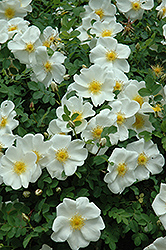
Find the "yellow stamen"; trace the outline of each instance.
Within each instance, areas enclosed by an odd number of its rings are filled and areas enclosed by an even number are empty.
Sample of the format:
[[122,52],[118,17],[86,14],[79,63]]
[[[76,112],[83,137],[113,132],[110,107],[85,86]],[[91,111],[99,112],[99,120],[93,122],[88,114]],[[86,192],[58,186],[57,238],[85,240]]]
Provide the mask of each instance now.
[[132,99],[134,100],[140,104],[140,108],[144,102],[143,97],[139,96],[141,95],[137,95]]
[[39,155],[39,152],[35,150],[32,151],[36,154],[37,158],[36,163],[36,165],[41,158],[42,157],[40,153]]
[[13,168],[14,172],[19,175],[20,175],[26,171],[26,167],[25,163],[21,161],[17,161],[14,165]]
[[34,47],[32,43],[28,43],[27,45],[26,43],[26,48],[24,49],[30,53],[33,51],[34,51]]
[[139,129],[143,127],[145,122],[142,115],[138,114],[135,115],[136,120],[134,124],[132,126],[136,128],[137,129]]
[[106,59],[109,61],[113,61],[117,59],[117,55],[115,51],[110,51],[106,52]]
[[135,9],[133,10],[138,11],[141,7],[139,2],[134,2],[130,3],[132,4],[132,9]]
[[102,83],[98,82],[100,81],[94,80],[87,85],[89,85],[88,88],[89,92],[93,94],[100,94],[101,93],[101,89]]
[[127,171],[127,168],[125,163],[119,163],[118,165],[117,172],[118,170],[118,175],[122,176],[123,177]]
[[53,37],[52,35],[49,39],[50,42],[53,43],[55,39],[54,35]]
[[70,220],[70,224],[72,228],[72,229],[76,230],[80,230],[85,224],[85,220],[87,219],[84,219],[81,215],[77,214],[76,213],[73,217],[72,216]]
[[10,26],[8,29],[9,33],[11,31],[17,30],[17,26]]
[[95,10],[95,12],[100,18],[101,19],[102,19],[104,15],[104,11],[100,8],[100,9]]
[[148,159],[148,158],[144,152],[140,154],[138,158],[138,160],[137,160],[139,165],[145,165],[147,163]]
[[156,112],[160,112],[162,109],[161,105],[158,104],[154,107],[151,108]]
[[95,127],[92,131],[93,137],[97,139],[100,139],[101,138],[101,134],[103,130],[102,126],[97,125],[97,127]]
[[121,125],[125,120],[125,118],[123,114],[119,113],[117,115],[117,124]]
[[158,63],[157,66],[151,66],[151,67],[154,72],[156,76],[161,76],[163,73],[163,67],[161,67]]
[[50,46],[50,41],[47,40],[43,42],[43,46],[47,47],[48,49]]
[[9,7],[9,8],[6,9],[4,15],[5,13],[5,16],[9,19],[13,18],[15,14],[15,10],[13,10],[13,9]]
[[67,150],[65,148],[61,148],[63,149],[59,149],[56,153],[55,156],[58,161],[62,163],[64,163],[69,157]]
[[52,66],[50,62],[48,60],[44,65],[45,69],[47,72],[51,71]]
[[103,30],[101,34],[102,37],[107,37],[112,35],[112,30]]
[[116,81],[116,83],[114,87],[114,91],[119,90],[119,91],[122,90],[122,84],[123,86],[122,81]]
[[6,117],[2,117],[0,123],[0,127],[5,127],[7,123],[7,118]]
[[164,7],[162,9],[163,13],[163,17],[166,13],[166,7]]
[[73,114],[77,113],[78,115],[73,121],[73,122],[78,121],[82,121],[83,119],[82,113],[78,111],[74,111]]

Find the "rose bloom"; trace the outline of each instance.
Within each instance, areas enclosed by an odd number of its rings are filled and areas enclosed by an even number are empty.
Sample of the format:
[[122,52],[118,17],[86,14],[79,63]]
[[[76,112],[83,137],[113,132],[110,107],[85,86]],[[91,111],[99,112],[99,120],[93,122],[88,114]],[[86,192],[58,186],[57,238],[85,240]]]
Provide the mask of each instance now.
[[111,4],[111,0],[101,0],[103,1],[90,0],[88,5],[86,5],[84,6],[85,12],[81,13],[81,16],[82,18],[87,17],[91,20],[101,20],[101,21],[105,20],[110,21],[115,19],[116,9],[115,5]]
[[[31,152],[24,153],[21,147],[17,147],[11,146],[6,151],[4,156],[2,156],[1,161],[0,172],[3,179],[3,182],[7,185],[11,186],[12,188],[16,190],[22,187],[27,188],[29,184],[29,182],[32,182],[32,178],[34,174],[37,169],[37,167],[36,163],[37,157],[35,153]],[[33,182],[35,182],[39,176],[36,175],[36,179],[33,178]]]
[[109,164],[108,165],[108,173],[105,175],[104,180],[107,184],[108,182],[108,187],[112,192],[116,194],[120,193],[121,194],[124,190],[127,187],[133,184],[136,180],[135,172],[134,171],[137,165],[137,154],[138,153],[129,151],[124,148],[115,148],[112,153],[108,160]]
[[162,0],[161,4],[158,6],[157,6],[156,10],[158,10],[158,17],[161,18],[165,18],[166,16],[166,0]]
[[77,169],[78,166],[83,166],[84,162],[88,155],[88,153],[87,149],[83,148],[85,143],[82,141],[78,139],[74,140],[71,141],[71,136],[69,135],[59,135],[55,134],[50,140],[52,144],[48,151],[48,156],[44,164],[52,178],[56,177],[56,178],[60,180],[64,180],[69,176],[73,175]]
[[78,94],[79,95],[85,98],[91,98],[92,102],[95,106],[101,105],[104,101],[111,101],[114,99],[113,88],[114,83],[113,82],[113,74],[112,72],[108,72],[99,65],[95,64],[88,68],[83,68],[80,75],[74,75],[74,79],[75,81],[71,86],[72,90],[76,90]]
[[123,13],[126,17],[132,19],[130,20],[142,19],[142,18],[144,11],[144,10],[148,10],[152,9],[154,5],[154,1],[152,0],[121,0],[117,0],[117,6],[120,12],[124,12]]
[[5,101],[1,103],[0,112],[0,129],[1,133],[12,133],[12,130],[16,128],[18,126],[19,122],[17,120],[13,119],[16,115],[16,112],[13,110],[15,106],[13,102],[8,100]]
[[0,19],[4,19],[8,20],[17,17],[22,17],[22,18],[26,16],[27,14],[27,12],[31,12],[32,10],[31,6],[28,4],[33,0],[5,0],[0,2]]
[[48,246],[49,245],[43,244],[41,249],[39,250],[51,250],[53,249]]
[[42,45],[40,39],[39,40],[40,34],[40,29],[35,26],[29,26],[23,34],[19,34],[19,33],[14,36],[13,40],[9,41],[8,46],[9,50],[14,54],[15,58],[16,58],[22,63],[30,65],[31,64],[35,62],[35,52],[36,48]]
[[142,250],[165,250],[166,248],[166,237],[162,237],[158,238],[151,244]]
[[123,30],[123,26],[119,23],[117,23],[115,22],[117,21],[113,20],[109,22],[107,21],[102,21],[104,22],[99,21],[95,22],[90,30],[91,35],[92,34],[95,34],[97,38],[98,37],[115,37],[117,33],[121,32]]
[[64,199],[62,203],[57,206],[56,211],[57,216],[53,223],[52,230],[54,231],[50,238],[56,242],[62,242],[67,241],[69,245],[72,250],[78,250],[79,248],[83,248],[89,245],[90,241],[97,241],[100,237],[101,233],[100,230],[103,230],[105,227],[104,223],[100,215],[101,211],[94,203],[89,201],[87,197],[78,197],[76,201],[66,198]]
[[126,59],[128,58],[131,52],[129,46],[123,44],[119,44],[116,39],[115,39],[111,37],[99,37],[98,41],[97,42],[96,47],[93,48],[90,53],[90,61],[98,65],[102,65],[102,67],[110,69],[112,69],[116,68],[124,72],[128,73],[130,68],[130,67]]
[[57,83],[61,83],[64,80],[63,77],[66,71],[65,67],[61,64],[65,62],[64,61],[66,57],[60,52],[56,51],[52,56],[48,56],[47,49],[47,47],[45,46],[40,46],[36,49],[35,54],[36,61],[35,59],[33,64],[33,61],[32,63],[32,68],[35,74],[36,79],[37,77],[37,82],[39,81],[45,83],[43,84],[47,87],[52,84],[51,83],[54,79]]
[[153,176],[154,174],[158,174],[163,170],[163,166],[165,162],[163,155],[161,154],[160,153],[158,149],[156,144],[154,144],[151,140],[147,142],[146,143],[143,138],[139,140],[128,144],[126,148],[126,149],[131,151],[133,152],[137,152],[137,167],[135,170],[136,178],[140,181],[145,180],[143,179],[148,179],[150,175],[150,172]]
[[162,224],[166,231],[166,208],[165,210],[166,202],[166,185],[165,183],[161,183],[160,187],[160,191],[158,195],[155,198],[152,204],[152,207],[155,213],[159,218]]
[[[75,127],[76,134],[77,133],[79,133],[85,129],[87,125],[87,121],[86,118],[90,117],[95,115],[95,111],[93,110],[93,106],[88,102],[83,103],[83,98],[81,97],[71,96],[67,101],[66,96],[64,96],[61,101],[62,105],[56,109],[56,113],[58,118],[56,122],[56,123],[60,129],[64,132],[68,132],[73,130],[72,129],[70,126],[69,128],[67,127],[68,121],[64,121],[62,116],[65,114],[64,111],[64,105],[66,105],[66,106],[70,112],[71,112],[69,116],[72,117],[76,112],[78,115],[73,121],[73,122],[77,122],[78,121],[82,123],[80,125]],[[73,133],[74,135],[74,130]]]
[[[100,149],[99,152],[98,151],[99,147],[98,146],[97,144],[100,143],[101,139],[101,135],[103,131],[104,127],[108,127],[112,126],[116,119],[116,115],[112,114],[112,112],[108,109],[103,109],[105,110],[101,110],[100,113],[95,116],[91,119],[89,121],[87,126],[81,134],[81,138],[85,140],[86,141],[90,140],[92,141],[91,143],[86,145],[87,150],[93,154],[96,154],[98,152],[99,155],[102,154],[104,154],[108,148],[106,146]],[[110,140],[112,144],[116,144],[117,143],[119,138],[118,133],[114,134],[111,134],[110,136]]]
[[134,115],[138,112],[139,108],[139,104],[137,102],[133,101],[132,101],[128,98],[123,98],[120,100],[117,99],[112,102],[109,103],[109,104],[112,108],[111,112],[117,116],[116,120],[114,124],[117,128],[117,131],[119,135],[119,140],[122,141],[128,139],[129,132],[128,129],[130,129],[133,123],[134,125],[135,121],[135,117]]

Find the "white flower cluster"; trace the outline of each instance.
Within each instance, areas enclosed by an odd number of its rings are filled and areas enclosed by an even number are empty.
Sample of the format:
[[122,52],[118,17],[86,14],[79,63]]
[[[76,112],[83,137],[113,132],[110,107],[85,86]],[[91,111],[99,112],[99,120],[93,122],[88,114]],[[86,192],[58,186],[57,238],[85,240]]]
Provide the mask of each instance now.
[[[38,27],[34,26],[35,25],[29,26],[31,24],[23,18],[32,10],[31,6],[29,5],[32,0],[3,0],[0,4],[0,43],[4,43],[9,40],[8,47],[14,55],[21,63],[26,64],[27,67],[32,69],[33,72],[31,78],[35,82],[41,81],[47,88],[53,80],[60,84],[63,80],[63,77],[66,71],[65,67],[62,65],[66,57],[60,52],[56,51],[60,43],[59,33],[57,26],[54,30],[51,26],[45,28],[42,35]],[[49,56],[47,52],[47,48],[51,49],[53,55]]]
[[[146,131],[151,133],[154,129],[149,120],[149,114],[157,111],[149,102],[149,98],[140,96],[139,90],[145,87],[145,81],[130,80],[125,73],[130,72],[130,66],[127,60],[131,52],[130,47],[119,43],[115,38],[117,34],[123,30],[122,24],[116,23],[116,7],[108,0],[99,1],[90,0],[88,5],[84,6],[85,11],[82,15],[82,25],[76,29],[80,31],[79,39],[83,42],[88,42],[91,48],[89,57],[92,64],[89,68],[83,67],[79,74],[73,75],[74,82],[70,84],[67,91],[61,101],[61,105],[56,110],[56,118],[51,121],[47,130],[49,137],[45,142],[43,134],[26,134],[23,138],[13,135],[12,131],[18,126],[18,121],[14,119],[16,115],[13,102],[6,100],[1,104],[0,113],[0,147],[6,151],[0,155],[0,181],[16,190],[22,187],[27,188],[30,182],[35,183],[42,173],[43,168],[46,168],[51,177],[62,181],[76,172],[78,167],[82,166],[87,158],[88,154],[101,155],[107,151],[108,147],[107,140],[102,135],[105,129],[112,127],[116,128],[116,133],[108,133],[109,143],[115,145],[129,138],[129,130],[135,130],[137,141],[128,144],[126,148],[115,148],[108,159],[108,170],[103,180],[108,184],[108,188],[115,194],[121,194],[124,190],[135,182],[147,179],[152,175],[161,173],[165,162],[156,145],[151,140],[147,142],[139,136],[139,132]],[[54,81],[61,83],[66,70],[63,64],[66,57],[57,50],[61,42],[59,36],[58,29],[47,26],[41,35],[40,29],[23,19],[28,12],[32,11],[29,0],[3,0],[0,4],[0,44],[8,41],[8,47],[17,59],[33,70],[31,79],[36,82],[40,81],[47,87]],[[54,232],[51,237],[54,241],[59,242],[67,241],[72,250],[88,246],[90,241],[97,241],[100,236],[100,230],[104,229],[104,223],[100,215],[101,211],[96,205],[85,197],[79,197],[75,201],[65,198],[62,203],[57,206],[57,217],[54,221],[52,228]],[[150,10],[154,5],[153,0],[136,0],[117,0],[117,8],[132,20],[141,19],[145,10]],[[165,184],[161,184],[161,189],[152,206],[166,229],[165,214]],[[165,17],[165,0],[157,8]],[[152,249],[158,249],[159,239],[152,244]],[[41,250],[52,249],[44,244]],[[48,48],[52,50],[52,55],[47,54]],[[100,107],[100,112],[96,113],[96,107]],[[102,105],[107,101],[107,109]],[[166,38],[166,25],[163,29]],[[69,95],[74,91],[75,95]],[[72,135],[76,137],[74,140]]]

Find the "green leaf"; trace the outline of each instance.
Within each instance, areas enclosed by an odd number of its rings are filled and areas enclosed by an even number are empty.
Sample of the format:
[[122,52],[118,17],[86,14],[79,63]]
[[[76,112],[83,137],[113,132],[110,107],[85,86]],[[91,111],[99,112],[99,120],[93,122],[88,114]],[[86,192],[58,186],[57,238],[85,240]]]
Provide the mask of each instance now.
[[39,91],[33,93],[33,97],[34,99],[38,99],[43,98],[41,97],[45,94],[43,92]]
[[11,61],[8,59],[4,59],[3,63],[2,64],[2,65],[4,69],[8,69],[11,64]]
[[3,226],[2,224],[1,230],[4,231],[10,231],[10,230],[12,227],[8,224],[4,224]]
[[80,115],[78,113],[74,113],[71,117],[71,120],[73,121]]
[[66,95],[67,101],[70,97],[75,96],[76,92],[74,89],[73,91],[70,92]]
[[76,121],[74,122],[75,126],[80,126],[82,122],[80,121]]
[[89,196],[89,192],[88,189],[84,188],[83,188],[78,192],[77,196],[78,194],[78,197],[84,197]]
[[98,198],[99,197],[100,197],[102,190],[102,188],[98,186],[96,187],[95,188],[93,193],[94,197]]
[[64,121],[69,121],[70,119],[70,117],[68,115],[64,114],[63,113],[62,117]]
[[93,160],[93,164],[98,165],[99,165],[106,162],[108,160],[108,156],[106,155],[97,155],[99,156],[95,156]]
[[147,131],[144,131],[139,133],[139,137],[144,137],[144,139],[146,142],[150,140],[152,138],[152,134],[151,133]]
[[130,229],[134,232],[136,233],[140,230],[139,229],[137,222],[135,220],[131,220],[129,224]]
[[66,105],[64,105],[64,112],[68,117],[71,113],[68,109]]
[[165,121],[162,121],[161,125],[161,129],[165,134],[166,132],[166,120],[164,120]]
[[141,88],[138,92],[142,97],[151,95],[151,93],[148,89],[144,88]]
[[163,137],[162,140],[162,145],[165,151],[166,151],[166,137]]
[[26,248],[28,244],[32,237],[31,233],[30,235],[29,233],[25,238],[23,242],[23,247]]
[[101,132],[101,137],[105,137],[107,135],[111,133],[116,133],[117,131],[117,127],[116,126],[113,126],[109,127],[104,127],[102,133]]
[[134,244],[137,246],[139,246],[141,243],[141,238],[138,236],[136,236],[134,240]]
[[152,94],[154,95],[158,94],[161,89],[161,85],[159,84],[155,84],[152,88]]

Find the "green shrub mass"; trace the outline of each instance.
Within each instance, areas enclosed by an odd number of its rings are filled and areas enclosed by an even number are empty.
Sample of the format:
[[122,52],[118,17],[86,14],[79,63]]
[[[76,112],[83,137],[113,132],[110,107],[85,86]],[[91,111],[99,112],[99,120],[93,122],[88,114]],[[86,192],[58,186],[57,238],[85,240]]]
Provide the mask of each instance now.
[[[151,176],[148,180],[136,182],[131,186],[126,188],[122,194],[113,194],[108,188],[103,179],[107,170],[107,160],[116,146],[110,144],[108,138],[108,130],[104,130],[101,136],[107,138],[108,151],[103,156],[90,154],[83,166],[79,167],[74,175],[70,176],[64,181],[58,181],[56,178],[52,179],[46,169],[43,169],[42,174],[35,183],[30,183],[27,189],[22,188],[15,190],[4,184],[0,184],[0,242],[3,249],[40,249],[44,243],[57,250],[66,250],[71,249],[66,242],[58,243],[51,241],[52,225],[56,215],[56,206],[60,204],[65,197],[73,199],[86,196],[98,206],[102,211],[101,215],[106,226],[102,233],[99,241],[90,243],[85,249],[90,250],[98,249],[107,250],[122,250],[126,249],[141,250],[153,242],[156,238],[165,236],[165,229],[154,212],[151,205],[154,199],[159,192],[160,184],[166,182],[165,166],[160,174]],[[0,56],[0,103],[7,99],[12,101],[15,105],[15,110],[17,114],[16,118],[19,122],[19,126],[12,132],[22,137],[28,133],[42,133],[47,141],[47,129],[50,121],[56,118],[56,110],[59,106],[62,98],[66,91],[69,84],[73,82],[73,76],[80,73],[82,65],[90,66],[89,55],[90,49],[87,44],[82,44],[77,37],[79,32],[74,30],[81,24],[80,13],[84,11],[83,7],[89,1],[79,0],[64,1],[56,0],[33,0],[31,4],[33,11],[24,18],[37,27],[42,31],[48,26],[58,27],[64,47],[59,49],[67,57],[65,61],[66,73],[70,75],[69,79],[62,82],[58,87],[58,91],[53,91],[50,85],[47,89],[41,82],[35,82],[30,79],[31,70],[17,60],[7,47],[7,42],[1,45]],[[159,3],[155,1],[154,9],[145,12],[142,20],[137,20],[132,24],[133,30],[119,33],[116,37],[119,43],[129,45],[131,52],[128,61],[130,65],[130,71],[127,75],[129,79],[145,81],[147,87],[142,89],[138,92],[142,97],[149,96],[150,100],[162,105],[162,117],[156,112],[150,114],[149,120],[155,129],[152,133],[145,131],[141,133],[146,142],[151,139],[157,144],[161,154],[165,157],[166,143],[166,104],[161,103],[163,96],[159,93],[166,82],[165,68],[166,62],[166,47],[161,44],[163,37],[163,32],[162,28],[165,23],[166,18],[159,20],[155,9]],[[128,143],[137,140],[135,131],[130,130],[129,139],[118,143],[118,147],[126,147]],[[163,75],[156,75],[151,66],[159,65],[163,67]],[[127,23],[127,19],[121,14],[117,16],[117,22]],[[97,113],[108,105],[106,101],[104,105],[93,108]],[[34,194],[37,189],[43,190],[41,195]],[[63,11],[56,11],[59,6],[63,7]],[[68,32],[72,26],[73,32]],[[34,108],[29,106],[33,102]],[[112,133],[116,132],[112,126]]]

